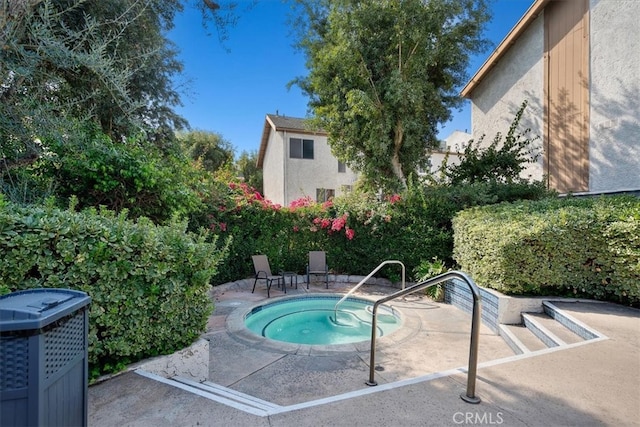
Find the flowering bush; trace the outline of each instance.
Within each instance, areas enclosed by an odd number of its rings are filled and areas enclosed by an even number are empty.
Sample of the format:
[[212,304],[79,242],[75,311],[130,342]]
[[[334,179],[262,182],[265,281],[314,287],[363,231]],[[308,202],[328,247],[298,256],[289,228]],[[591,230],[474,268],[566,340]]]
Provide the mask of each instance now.
[[[408,271],[412,271],[424,261],[436,258],[447,264],[452,265],[453,237],[451,220],[455,213],[467,207],[508,200],[513,191],[490,184],[479,183],[466,186],[426,186],[411,183],[403,194],[392,194],[382,197],[357,193],[339,197],[325,203],[317,203],[308,196],[295,200],[285,207],[273,203],[245,183],[232,182],[231,184],[221,184],[216,193],[209,198],[209,206],[213,207],[206,217],[206,225],[213,235],[229,236],[233,238],[229,251],[229,263],[221,267],[213,280],[213,284],[254,276],[251,255],[260,253],[268,256],[273,271],[283,270],[304,273],[310,250],[323,250],[327,252],[327,261],[332,272],[366,275],[386,260],[401,260]],[[386,267],[379,272],[382,276],[391,278],[399,276],[396,265]],[[517,195],[527,191],[534,196],[538,193],[529,189],[517,189]]]

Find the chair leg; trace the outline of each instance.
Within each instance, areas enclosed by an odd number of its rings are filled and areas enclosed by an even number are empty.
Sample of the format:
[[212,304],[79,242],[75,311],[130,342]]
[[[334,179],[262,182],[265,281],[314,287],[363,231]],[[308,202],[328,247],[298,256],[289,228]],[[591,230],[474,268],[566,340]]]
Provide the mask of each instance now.
[[325,279],[326,285],[326,289],[328,289],[328,273],[329,272],[325,273]]
[[256,285],[258,279],[256,278],[254,281],[253,290],[252,288],[252,293],[254,293]]
[[270,297],[270,289],[272,281],[268,279],[266,279],[267,287],[267,293],[269,299]]

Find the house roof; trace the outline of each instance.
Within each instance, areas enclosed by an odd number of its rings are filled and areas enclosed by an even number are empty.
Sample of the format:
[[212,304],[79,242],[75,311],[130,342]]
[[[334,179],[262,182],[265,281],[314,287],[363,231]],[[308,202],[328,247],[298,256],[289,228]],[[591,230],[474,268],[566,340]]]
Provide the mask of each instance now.
[[538,16],[544,10],[544,6],[552,0],[535,0],[525,13],[483,64],[461,91],[461,97],[469,98],[476,87],[487,75],[491,69],[495,66],[509,49],[526,30],[529,26]]
[[326,134],[323,130],[316,131],[311,129],[308,122],[308,119],[283,116],[276,114],[267,114],[265,118],[260,147],[258,155],[257,166],[258,168],[262,168],[271,130],[276,132],[281,131],[285,131],[305,134],[326,135]]

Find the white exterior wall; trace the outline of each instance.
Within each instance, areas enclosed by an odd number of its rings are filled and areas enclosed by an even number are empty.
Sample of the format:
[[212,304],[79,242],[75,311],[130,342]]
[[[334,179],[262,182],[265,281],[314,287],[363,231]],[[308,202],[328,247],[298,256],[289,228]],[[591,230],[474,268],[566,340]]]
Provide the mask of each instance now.
[[[292,133],[284,133],[285,147],[286,181],[284,206],[288,206],[292,201],[308,195],[312,200],[316,200],[316,188],[334,189],[336,197],[341,194],[341,185],[353,185],[356,178],[355,174],[347,168],[346,173],[338,173],[338,161],[332,154],[326,136]],[[314,143],[314,159],[307,159],[289,158],[289,138],[313,139]]]
[[282,138],[282,133],[270,132],[264,160],[263,175],[263,189],[264,197],[274,203],[285,206],[284,179],[285,175],[284,152],[284,144]]
[[[505,136],[513,120],[523,101],[527,100],[528,104],[520,124],[520,130],[531,129],[528,138],[534,140],[534,149],[538,153],[542,153],[543,141],[543,107],[544,63],[543,59],[544,43],[544,24],[542,12],[505,54],[487,76],[473,91],[471,110],[473,138],[476,142],[484,135],[483,145],[490,145],[498,131]],[[543,161],[541,155],[537,163],[529,165],[522,173],[523,177],[539,180],[543,178]]]
[[446,156],[448,155],[447,164],[450,165],[457,165],[461,162],[460,156],[458,152],[432,152],[430,155],[430,160],[431,166],[430,170],[432,174],[437,174],[439,173]]
[[[325,135],[319,135],[282,131],[275,132],[271,130],[264,158],[263,169],[264,197],[274,203],[286,207],[293,201],[302,197],[309,196],[312,200],[316,200],[316,188],[334,189],[336,196],[342,195],[342,185],[349,185],[353,186],[357,179],[357,174],[347,168],[345,173],[338,173],[338,161],[332,154]],[[314,141],[314,159],[305,159],[289,158],[289,142],[290,138],[310,139]]]
[[640,189],[640,73],[640,0],[592,0],[590,4],[590,73],[591,81],[590,104],[590,191],[633,190]]

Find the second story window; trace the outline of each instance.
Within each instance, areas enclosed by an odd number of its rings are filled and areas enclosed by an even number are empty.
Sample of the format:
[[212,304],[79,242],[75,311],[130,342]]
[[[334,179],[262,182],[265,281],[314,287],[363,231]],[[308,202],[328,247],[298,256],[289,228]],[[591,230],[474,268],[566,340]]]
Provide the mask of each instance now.
[[338,161],[338,172],[341,173],[346,173],[346,164],[340,161]]
[[309,139],[294,138],[290,138],[290,158],[310,159],[314,159],[314,141]]
[[335,195],[335,191],[336,190],[332,189],[316,188],[316,201],[320,203],[322,203],[331,200]]

